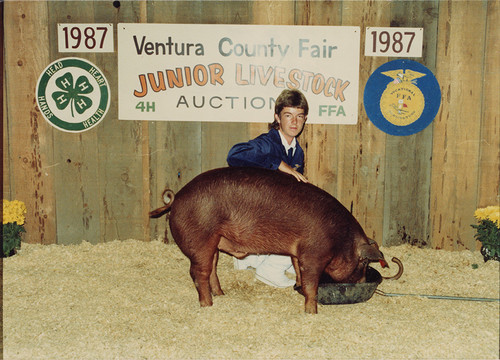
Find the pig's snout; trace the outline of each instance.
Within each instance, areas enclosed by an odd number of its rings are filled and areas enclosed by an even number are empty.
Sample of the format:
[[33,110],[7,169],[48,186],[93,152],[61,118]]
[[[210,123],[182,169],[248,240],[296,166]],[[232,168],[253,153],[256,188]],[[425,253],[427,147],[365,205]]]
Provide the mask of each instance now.
[[389,268],[389,267],[388,263],[384,260],[379,260],[379,262],[383,269],[384,268]]

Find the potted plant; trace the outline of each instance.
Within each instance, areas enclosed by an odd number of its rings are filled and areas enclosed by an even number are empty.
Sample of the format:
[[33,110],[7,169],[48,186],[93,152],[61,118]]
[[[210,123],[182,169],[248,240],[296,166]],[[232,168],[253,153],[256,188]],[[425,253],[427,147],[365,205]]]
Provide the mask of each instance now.
[[489,206],[485,208],[480,208],[475,211],[474,216],[478,221],[478,225],[470,225],[477,230],[476,231],[475,238],[482,243],[481,252],[485,262],[491,259],[500,261],[500,206]]
[[3,199],[3,225],[2,230],[3,250],[2,257],[7,257],[15,254],[17,250],[21,248],[21,233],[25,231],[24,226],[26,210],[26,206],[23,202],[18,200],[11,201]]

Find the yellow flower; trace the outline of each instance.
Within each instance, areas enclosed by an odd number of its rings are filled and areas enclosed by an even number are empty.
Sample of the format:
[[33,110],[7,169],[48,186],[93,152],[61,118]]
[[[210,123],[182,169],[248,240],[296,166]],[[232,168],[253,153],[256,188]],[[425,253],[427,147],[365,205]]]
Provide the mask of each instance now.
[[500,206],[487,206],[489,207],[477,209],[474,214],[474,217],[480,221],[483,220],[489,220],[496,224],[498,226],[496,227],[500,227]]
[[479,208],[481,209],[477,209],[474,213],[474,217],[478,220],[484,220],[485,218],[485,214],[484,208]]
[[25,219],[25,215],[27,212],[25,204],[21,201],[18,200],[10,201],[3,199],[3,224],[12,223],[16,222],[19,225],[24,225]]

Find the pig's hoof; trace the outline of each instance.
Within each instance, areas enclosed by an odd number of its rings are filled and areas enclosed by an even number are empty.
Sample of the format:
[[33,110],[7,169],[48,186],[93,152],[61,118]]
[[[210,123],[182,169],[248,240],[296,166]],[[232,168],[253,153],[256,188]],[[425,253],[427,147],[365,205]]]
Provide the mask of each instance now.
[[315,301],[306,301],[305,306],[305,312],[309,314],[317,314],[317,302]]
[[305,313],[310,314],[317,314],[317,308],[306,308],[305,311]]
[[208,307],[213,305],[213,304],[212,300],[206,300],[204,301],[200,300],[200,306],[203,307]]

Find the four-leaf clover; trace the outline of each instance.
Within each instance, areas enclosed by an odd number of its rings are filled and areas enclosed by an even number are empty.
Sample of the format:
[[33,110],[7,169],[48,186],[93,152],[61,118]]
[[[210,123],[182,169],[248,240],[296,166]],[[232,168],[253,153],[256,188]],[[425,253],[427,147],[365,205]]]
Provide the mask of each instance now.
[[54,80],[56,85],[56,86],[63,91],[55,91],[52,95],[53,100],[55,101],[56,105],[59,110],[64,110],[67,106],[71,104],[71,114],[74,118],[74,108],[78,114],[81,114],[92,106],[92,100],[83,94],[90,94],[94,89],[92,85],[89,82],[87,77],[82,75],[77,80],[73,87],[73,75],[69,72]]

